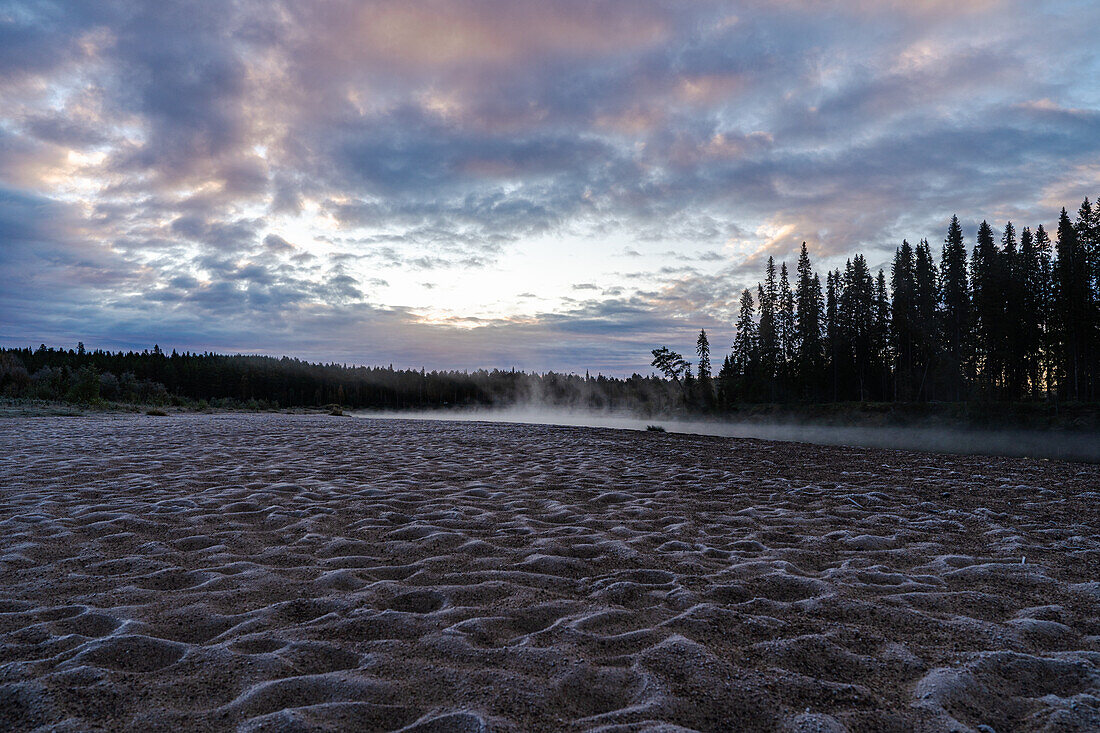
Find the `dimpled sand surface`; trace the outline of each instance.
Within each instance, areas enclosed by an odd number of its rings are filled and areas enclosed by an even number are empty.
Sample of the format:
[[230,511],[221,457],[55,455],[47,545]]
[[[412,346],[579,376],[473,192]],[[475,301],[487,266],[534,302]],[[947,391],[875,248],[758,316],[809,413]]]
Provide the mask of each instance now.
[[20,417],[0,421],[0,729],[111,730],[753,730],[1100,730],[1100,482],[1097,466],[1019,459],[951,456],[582,428],[272,415]]

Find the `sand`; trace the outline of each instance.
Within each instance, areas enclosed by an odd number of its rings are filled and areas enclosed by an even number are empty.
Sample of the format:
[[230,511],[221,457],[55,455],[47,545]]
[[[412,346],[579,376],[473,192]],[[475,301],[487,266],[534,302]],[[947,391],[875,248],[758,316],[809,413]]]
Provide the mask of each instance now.
[[273,415],[18,417],[0,421],[0,730],[110,730],[707,731],[730,730],[1100,730],[1100,472],[1095,465],[1024,459],[955,456],[600,429]]

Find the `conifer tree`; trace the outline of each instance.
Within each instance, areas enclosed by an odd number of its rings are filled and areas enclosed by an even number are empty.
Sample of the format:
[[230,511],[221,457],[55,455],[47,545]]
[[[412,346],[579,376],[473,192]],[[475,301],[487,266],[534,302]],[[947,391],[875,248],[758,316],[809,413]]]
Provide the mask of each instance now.
[[970,372],[980,380],[982,395],[991,396],[994,382],[999,381],[1001,366],[998,359],[998,328],[1003,316],[1003,299],[998,287],[1000,280],[998,272],[1000,258],[991,227],[984,220],[979,227],[970,267],[972,313],[973,359]]
[[876,280],[875,285],[873,315],[874,321],[872,333],[872,360],[873,368],[880,378],[877,398],[881,400],[888,399],[891,393],[891,371],[892,351],[890,347],[890,304],[884,271],[880,268]]
[[967,277],[967,259],[962,230],[957,217],[953,215],[943,249],[940,272],[942,305],[940,311],[942,319],[941,333],[943,342],[947,385],[950,397],[955,400],[962,400],[965,390],[965,371],[970,340],[970,294]]
[[903,240],[902,245],[896,251],[891,270],[891,287],[892,291],[891,312],[891,332],[893,352],[895,356],[895,386],[894,399],[911,400],[915,390],[915,376],[917,341],[916,331],[918,319],[916,297],[915,266],[913,249],[907,240]]
[[1038,371],[1036,388],[1041,394],[1053,386],[1053,377],[1056,370],[1053,320],[1054,294],[1052,241],[1041,223],[1035,230],[1034,241],[1036,262],[1035,269],[1035,287],[1030,289],[1036,308],[1035,318],[1038,325],[1039,352],[1035,360]]
[[797,349],[797,367],[795,372],[801,385],[803,396],[814,396],[819,383],[822,358],[821,330],[822,326],[822,298],[820,278],[813,272],[805,241],[803,242],[797,267],[796,304],[796,321],[795,325]]
[[787,267],[784,261],[780,269],[779,297],[776,315],[777,333],[779,352],[779,370],[785,391],[789,391],[793,386],[793,378],[794,366],[797,355],[795,323],[795,312],[794,295],[790,286]]
[[826,350],[828,354],[828,366],[831,379],[832,393],[832,402],[839,401],[841,360],[844,352],[843,337],[843,330],[839,315],[840,309],[839,301],[841,288],[839,271],[831,271],[827,273],[826,284],[825,316],[826,326]]
[[706,334],[705,329],[701,329],[700,333],[697,339],[696,350],[699,359],[698,366],[698,389],[705,407],[710,408],[714,406],[714,390],[711,373],[710,348],[709,341]]
[[1054,283],[1053,323],[1059,343],[1059,352],[1057,360],[1059,372],[1059,391],[1066,399],[1079,400],[1086,394],[1086,370],[1089,335],[1092,325],[1091,298],[1087,257],[1078,235],[1078,228],[1071,223],[1067,213],[1063,207],[1058,226],[1057,256],[1054,265]]
[[737,380],[732,364],[730,355],[727,354],[723,359],[723,363],[717,377],[717,396],[718,404],[721,409],[728,409],[732,406],[736,398]]
[[998,268],[999,288],[1002,294],[1002,317],[996,326],[998,359],[1004,378],[1002,395],[1009,400],[1019,400],[1023,392],[1026,375],[1026,361],[1024,328],[1025,316],[1024,312],[1026,296],[1022,258],[1016,242],[1015,227],[1008,221],[1002,236],[1000,268]]
[[1087,298],[1087,308],[1086,322],[1082,331],[1084,360],[1082,378],[1084,385],[1082,399],[1094,401],[1100,398],[1100,199],[1094,205],[1086,196],[1079,209],[1075,227],[1083,260],[1083,276]]
[[745,401],[749,398],[749,385],[756,375],[757,349],[757,332],[754,302],[750,291],[746,288],[741,294],[739,315],[736,325],[736,332],[731,359],[732,372],[738,379],[736,397]]
[[916,308],[916,322],[914,328],[917,341],[917,366],[920,376],[915,395],[917,399],[934,399],[932,388],[934,381],[928,378],[936,371],[936,359],[940,344],[938,313],[939,294],[937,268],[927,240],[920,241],[915,251],[914,282],[914,297]]
[[706,334],[705,329],[701,329],[700,333],[697,339],[696,352],[699,358],[698,369],[698,375],[701,380],[705,379],[709,380],[711,376],[710,348],[708,338]]
[[759,367],[766,384],[770,400],[774,401],[775,393],[775,379],[778,373],[780,353],[776,319],[776,311],[778,304],[778,284],[774,258],[768,257],[764,284],[758,286],[758,298],[760,315],[758,330],[758,346],[760,354],[760,363]]
[[875,284],[862,254],[858,254],[846,263],[840,300],[841,331],[847,342],[853,366],[852,376],[856,399],[864,401],[870,398],[869,386],[875,371],[874,335],[875,327]]

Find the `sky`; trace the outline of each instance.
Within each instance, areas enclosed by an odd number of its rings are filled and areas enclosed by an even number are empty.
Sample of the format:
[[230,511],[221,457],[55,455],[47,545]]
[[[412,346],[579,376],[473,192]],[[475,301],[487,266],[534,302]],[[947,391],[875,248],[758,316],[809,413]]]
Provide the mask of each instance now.
[[970,244],[978,223],[1052,226],[1060,208],[1100,194],[1100,4],[1094,0],[819,0],[389,1],[0,2],[0,344],[146,348],[293,355],[313,360],[435,369],[508,368],[622,374],[651,372],[649,350],[662,344],[690,353],[700,328],[706,328],[719,361],[730,345],[740,289],[755,286],[768,255],[793,266],[804,240],[819,272],[863,251],[873,268],[885,267],[902,239],[928,238],[937,253],[952,213],[960,217]]

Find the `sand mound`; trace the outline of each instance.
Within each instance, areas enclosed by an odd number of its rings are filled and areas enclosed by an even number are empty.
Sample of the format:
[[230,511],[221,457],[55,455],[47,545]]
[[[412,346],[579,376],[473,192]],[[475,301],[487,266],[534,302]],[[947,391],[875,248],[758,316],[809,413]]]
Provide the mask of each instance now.
[[1022,459],[974,458],[578,428],[289,416],[21,418],[0,421],[0,730],[83,730],[404,731],[592,730],[596,731],[1099,730],[1100,707],[1100,476],[1095,466]]

